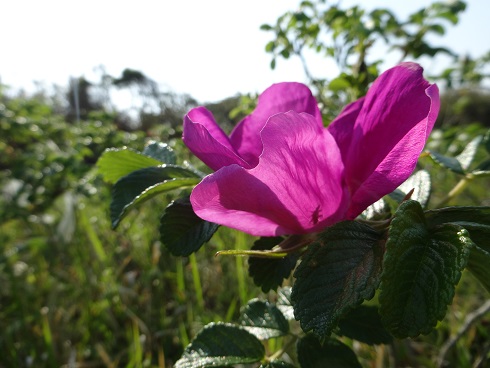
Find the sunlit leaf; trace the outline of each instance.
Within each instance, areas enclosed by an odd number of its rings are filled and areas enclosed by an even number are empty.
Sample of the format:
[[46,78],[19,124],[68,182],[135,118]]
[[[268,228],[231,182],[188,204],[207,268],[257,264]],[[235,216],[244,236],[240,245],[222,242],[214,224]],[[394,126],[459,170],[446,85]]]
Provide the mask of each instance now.
[[281,287],[277,292],[277,299],[276,304],[277,308],[281,311],[287,320],[294,320],[294,309],[292,305],[291,296],[292,288],[290,287]]
[[245,329],[254,335],[260,340],[264,340],[285,335],[289,332],[289,326],[288,322],[280,310],[274,305],[266,301],[262,301],[257,299],[252,299],[242,310],[240,315],[239,324]]
[[483,139],[483,136],[477,136],[471,141],[467,144],[463,150],[456,158],[460,163],[463,170],[467,171],[469,168],[474,158],[478,148]]
[[105,181],[111,183],[115,183],[121,178],[129,174],[134,171],[145,168],[154,166],[158,166],[162,164],[160,161],[128,148],[118,149],[106,149],[97,162],[97,166]]
[[158,160],[162,163],[176,165],[176,157],[174,152],[172,148],[168,144],[160,142],[154,141],[149,141],[142,152],[143,154]]

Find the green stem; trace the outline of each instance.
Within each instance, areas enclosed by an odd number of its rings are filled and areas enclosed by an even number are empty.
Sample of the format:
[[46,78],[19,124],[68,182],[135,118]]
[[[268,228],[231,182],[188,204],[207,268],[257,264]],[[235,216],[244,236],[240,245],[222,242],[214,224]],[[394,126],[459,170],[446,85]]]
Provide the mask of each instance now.
[[199,269],[196,258],[195,253],[194,253],[189,256],[189,258],[191,266],[193,281],[197,300],[197,304],[201,313],[204,309],[204,300],[203,296],[202,287],[199,271]]
[[454,198],[460,194],[468,185],[475,177],[475,176],[471,174],[468,174],[458,182],[448,194],[448,195],[439,202],[436,206],[436,208],[438,208],[442,207],[452,200]]

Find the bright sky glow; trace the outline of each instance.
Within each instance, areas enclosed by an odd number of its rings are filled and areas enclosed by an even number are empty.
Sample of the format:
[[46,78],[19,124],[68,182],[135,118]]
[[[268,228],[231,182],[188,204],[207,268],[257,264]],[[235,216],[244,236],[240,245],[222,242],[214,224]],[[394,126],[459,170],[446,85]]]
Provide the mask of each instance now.
[[[123,69],[130,68],[141,71],[161,85],[179,93],[188,93],[201,102],[216,101],[239,93],[260,92],[274,82],[285,81],[306,81],[299,59],[280,60],[275,71],[269,69],[270,56],[263,50],[273,34],[258,30],[261,24],[275,22],[279,15],[298,6],[300,0],[250,0],[246,1],[224,0],[141,0],[137,2],[124,0],[88,0],[81,2],[61,0],[5,0],[0,6],[1,15],[0,31],[2,35],[0,65],[0,81],[14,88],[33,89],[33,81],[41,82],[46,86],[57,85],[66,86],[70,77],[83,76],[90,80],[99,80],[93,69],[102,64],[110,75],[119,76]],[[479,56],[490,49],[490,23],[488,19],[488,0],[468,0],[468,10],[463,14],[461,23],[450,30],[444,38],[433,40],[439,44],[449,46],[458,52]],[[424,6],[429,1],[417,0],[395,2],[387,0],[343,0],[344,5],[362,3],[366,8],[389,7],[402,17]],[[312,68],[314,73],[323,73],[333,67],[324,60],[313,57]],[[424,66],[429,71],[437,67],[436,61]]]

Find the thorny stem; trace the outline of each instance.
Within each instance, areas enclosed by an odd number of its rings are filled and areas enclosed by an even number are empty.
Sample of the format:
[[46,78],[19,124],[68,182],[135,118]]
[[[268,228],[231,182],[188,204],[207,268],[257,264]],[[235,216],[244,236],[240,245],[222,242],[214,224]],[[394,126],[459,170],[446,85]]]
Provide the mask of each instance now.
[[448,195],[439,202],[435,207],[438,208],[442,207],[452,200],[452,199],[460,194],[468,185],[475,177],[475,176],[471,174],[467,174],[465,177],[460,180],[448,194]]

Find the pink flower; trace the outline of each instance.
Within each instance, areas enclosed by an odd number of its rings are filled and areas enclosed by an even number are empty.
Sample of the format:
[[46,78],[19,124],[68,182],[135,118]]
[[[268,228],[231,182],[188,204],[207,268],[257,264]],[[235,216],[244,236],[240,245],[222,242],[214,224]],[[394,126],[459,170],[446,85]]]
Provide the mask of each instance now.
[[[368,206],[395,189],[408,178],[413,171],[438,114],[439,98],[437,86],[429,84],[422,76],[422,68],[416,64],[404,63],[383,73],[374,83],[365,97],[347,106],[328,128],[323,128],[316,106],[312,107],[310,97],[302,103],[297,99],[288,99],[288,96],[311,96],[301,84],[283,84],[271,87],[262,96],[256,111],[242,121],[229,138],[217,127],[208,111],[200,108],[191,111],[185,121],[184,140],[191,150],[209,166],[217,171],[203,179],[192,192],[191,199],[194,211],[201,218],[259,236],[271,236],[287,234],[303,234],[318,231],[341,220],[354,219]],[[275,101],[269,105],[263,101]],[[286,102],[279,103],[284,96]],[[282,95],[285,90],[291,94]],[[300,90],[297,94],[290,92]]]
[[229,137],[223,132],[214,119],[211,112],[203,107],[194,108],[184,117],[184,124],[183,141],[195,155],[207,165],[214,170],[233,164],[237,164],[245,168],[250,168],[256,166],[263,148],[260,133],[269,118],[274,114],[286,112],[290,110],[309,113],[315,117],[319,126],[323,126],[321,115],[316,101],[308,87],[299,83],[279,83],[271,86],[260,95],[257,106],[253,113],[242,120],[235,128]]

